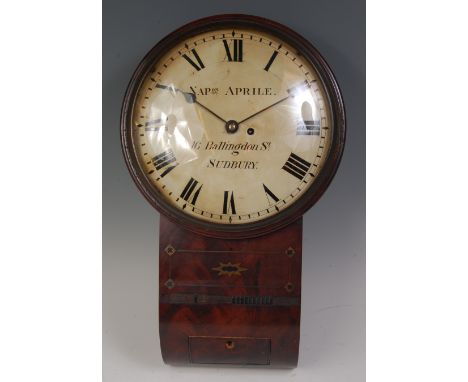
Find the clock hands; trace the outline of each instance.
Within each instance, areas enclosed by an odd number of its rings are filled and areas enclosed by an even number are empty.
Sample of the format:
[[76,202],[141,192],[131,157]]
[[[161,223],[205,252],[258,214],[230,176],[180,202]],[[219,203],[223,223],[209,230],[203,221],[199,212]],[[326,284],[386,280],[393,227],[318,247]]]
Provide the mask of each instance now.
[[207,111],[220,120],[226,124],[228,122],[227,121],[214,112],[204,105],[200,103],[197,99],[195,94],[190,92],[185,92],[180,89],[170,86],[160,84],[156,84],[157,88],[174,92],[177,92],[181,93],[184,97],[186,102],[189,103],[195,103]]
[[181,93],[184,97],[187,103],[195,103],[223,122],[228,133],[233,133],[237,131],[240,124],[275,106],[296,95],[300,91],[311,86],[307,81],[291,88],[286,91],[290,94],[289,95],[262,109],[238,122],[234,120],[227,121],[221,117],[213,111],[198,101],[194,92],[186,92],[173,86],[169,86],[160,84],[156,84],[157,88],[173,92],[177,92]]
[[289,94],[289,95],[270,105],[262,109],[242,120],[238,122],[240,124],[267,110],[288,99],[289,98],[294,97],[297,93],[298,92],[310,87],[311,86],[307,81],[303,81],[305,82],[286,90]]
[[197,101],[194,94],[193,93],[194,100],[193,102],[197,104],[201,107],[203,108],[214,116],[220,120],[225,123],[227,123],[227,121],[208,108],[204,105]]
[[290,95],[286,97],[285,97],[274,103],[268,106],[253,114],[242,120],[238,122],[240,124],[248,120],[261,113],[265,111],[282,102],[291,97],[291,95]]

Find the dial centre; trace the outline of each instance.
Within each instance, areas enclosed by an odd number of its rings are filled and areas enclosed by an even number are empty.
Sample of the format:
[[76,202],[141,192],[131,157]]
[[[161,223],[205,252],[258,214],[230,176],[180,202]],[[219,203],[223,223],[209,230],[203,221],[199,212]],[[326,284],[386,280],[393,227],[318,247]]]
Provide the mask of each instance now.
[[237,132],[239,128],[239,123],[233,120],[229,120],[228,122],[227,120],[225,127],[227,132],[231,134]]

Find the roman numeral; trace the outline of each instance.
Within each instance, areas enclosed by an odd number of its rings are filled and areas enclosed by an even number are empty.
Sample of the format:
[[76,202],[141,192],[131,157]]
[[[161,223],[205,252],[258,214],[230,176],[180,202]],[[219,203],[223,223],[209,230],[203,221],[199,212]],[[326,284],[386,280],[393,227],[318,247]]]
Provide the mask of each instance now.
[[199,182],[193,178],[190,178],[189,182],[188,182],[180,195],[180,197],[190,204],[195,205],[203,185],[201,183],[197,189]]
[[160,128],[164,126],[164,125],[161,119],[154,119],[156,120],[152,120],[145,123],[145,131],[158,131]]
[[267,64],[264,69],[266,71],[268,71],[273,62],[277,56],[278,55],[278,51],[274,51]]
[[196,64],[187,54],[183,54],[182,57],[183,57],[198,71],[199,71],[205,67],[203,63],[195,49],[192,49],[191,51],[197,62]]
[[292,152],[284,165],[282,169],[299,179],[302,180],[312,164],[293,153]]
[[160,154],[159,154],[152,158],[153,163],[157,171],[158,170],[165,168],[163,172],[161,173],[161,177],[164,177],[166,175],[175,168],[178,164],[174,155],[173,151],[170,149]]
[[267,199],[270,205],[274,203],[270,203],[270,198],[274,200],[275,203],[278,202],[279,200],[279,199],[264,183],[263,186],[265,193],[267,197]]
[[228,61],[233,62],[242,62],[243,60],[243,40],[235,39],[231,40],[233,41],[233,50],[232,55],[227,40],[224,39],[223,42],[225,48]]
[[236,212],[234,200],[234,196],[233,191],[224,191],[223,213],[224,214],[233,213],[231,214],[236,214]]

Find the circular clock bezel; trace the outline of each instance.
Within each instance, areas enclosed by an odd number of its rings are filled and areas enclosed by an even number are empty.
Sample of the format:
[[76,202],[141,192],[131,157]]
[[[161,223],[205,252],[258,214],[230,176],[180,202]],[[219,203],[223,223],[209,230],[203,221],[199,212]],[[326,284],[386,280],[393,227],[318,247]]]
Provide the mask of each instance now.
[[[206,236],[221,238],[246,238],[258,236],[277,230],[291,223],[299,218],[318,201],[334,177],[343,153],[346,127],[344,105],[340,90],[331,69],[316,48],[300,35],[282,24],[256,16],[236,14],[227,14],[208,17],[191,22],[174,31],[154,46],[142,60],[132,76],[125,95],[121,115],[121,141],[124,158],[130,173],[139,190],[153,207],[172,221],[187,229]],[[268,33],[289,44],[314,67],[323,84],[325,94],[329,103],[331,124],[335,127],[331,130],[333,135],[329,153],[321,170],[312,184],[299,199],[277,214],[255,222],[238,224],[218,224],[192,217],[166,201],[161,193],[148,179],[139,164],[132,138],[132,112],[140,86],[153,66],[172,47],[196,35],[210,31],[227,28],[249,28]]]

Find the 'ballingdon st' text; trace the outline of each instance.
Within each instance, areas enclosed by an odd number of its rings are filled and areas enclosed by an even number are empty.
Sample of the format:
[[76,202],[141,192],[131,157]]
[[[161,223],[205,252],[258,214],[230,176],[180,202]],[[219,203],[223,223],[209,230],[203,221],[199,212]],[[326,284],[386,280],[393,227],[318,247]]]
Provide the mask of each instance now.
[[237,155],[241,151],[269,151],[271,147],[271,142],[262,142],[258,144],[246,142],[242,143],[234,143],[227,141],[222,141],[216,142],[212,141],[208,141],[202,144],[202,142],[198,141],[194,141],[192,145],[192,149],[197,150],[204,150],[211,151],[209,150],[218,151],[231,151],[233,155]]

